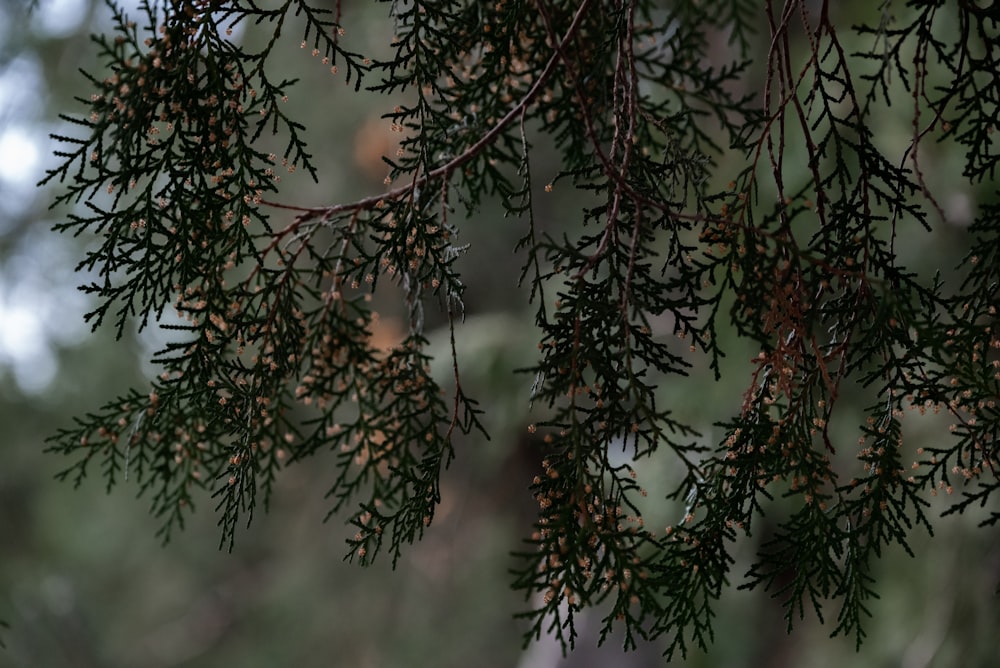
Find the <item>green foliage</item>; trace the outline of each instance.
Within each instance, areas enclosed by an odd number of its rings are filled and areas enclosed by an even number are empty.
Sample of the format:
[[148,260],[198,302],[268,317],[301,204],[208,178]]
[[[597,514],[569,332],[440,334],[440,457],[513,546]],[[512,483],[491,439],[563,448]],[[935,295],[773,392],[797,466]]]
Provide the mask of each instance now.
[[[394,561],[431,523],[459,434],[483,434],[477,403],[463,390],[455,345],[464,312],[458,203],[471,221],[484,206],[499,206],[525,226],[519,246],[541,336],[531,395],[542,463],[531,489],[539,508],[535,530],[513,568],[514,585],[536,603],[524,616],[530,637],[552,632],[568,648],[576,641],[575,615],[588,606],[604,613],[602,639],[621,626],[627,648],[644,639],[667,638],[667,658],[711,643],[713,605],[730,581],[735,547],[766,517],[775,522],[742,586],[767,588],[785,603],[787,621],[836,605],[836,632],[861,638],[876,590],[872,567],[889,545],[907,546],[914,528],[931,529],[927,495],[964,490],[954,512],[989,503],[996,489],[1000,338],[995,330],[1000,261],[1000,207],[984,205],[970,231],[970,250],[956,281],[922,275],[901,260],[900,235],[944,224],[944,215],[923,173],[920,148],[935,140],[963,151],[967,181],[986,184],[996,176],[999,28],[993,13],[969,3],[883,2],[870,25],[843,29],[829,4],[790,0],[781,8],[747,1],[397,2],[388,7],[395,25],[390,56],[380,61],[346,49],[341,13],[290,0],[271,10],[238,1],[143,2],[141,26],[115,7],[115,34],[95,38],[107,75],[88,77],[94,88],[78,137],[61,136],[63,161],[45,180],[67,183],[55,203],[77,205],[60,230],[97,237],[81,264],[98,305],[88,318],[118,328],[155,319],[177,337],[155,355],[160,379],[108,404],[52,437],[51,450],[74,458],[62,476],[78,484],[97,466],[110,486],[133,475],[168,539],[206,491],[216,499],[222,545],[232,549],[238,524],[268,502],[275,477],[285,465],[331,449],[338,457],[328,492],[332,513],[350,509],[349,556],[367,564],[385,548]],[[281,110],[290,81],[268,69],[273,50],[294,39],[350,83],[386,97],[385,119],[402,137],[381,195],[315,208],[279,202],[279,169],[315,171],[302,125]],[[687,383],[692,370],[722,377],[725,335],[732,330],[758,348],[736,416],[719,415],[725,438],[712,445],[662,401],[663,383]],[[645,524],[651,503],[639,479],[644,458],[671,457],[679,482],[666,501],[684,510],[664,532]],[[376,341],[375,289],[397,295],[408,326],[403,339],[387,350]],[[920,453],[906,446],[904,414],[946,414],[954,432]],[[908,106],[913,133],[899,149],[876,135],[872,111],[892,104]],[[580,206],[558,230],[539,221],[537,199],[562,188],[574,189]],[[443,320],[451,341],[452,378],[431,375],[427,319]],[[551,136],[562,162],[558,177],[547,184],[534,175],[532,140]],[[230,36],[237,27],[265,35],[257,52]],[[263,148],[273,134],[286,144],[280,156]],[[851,394],[869,402],[863,415],[851,415]]]

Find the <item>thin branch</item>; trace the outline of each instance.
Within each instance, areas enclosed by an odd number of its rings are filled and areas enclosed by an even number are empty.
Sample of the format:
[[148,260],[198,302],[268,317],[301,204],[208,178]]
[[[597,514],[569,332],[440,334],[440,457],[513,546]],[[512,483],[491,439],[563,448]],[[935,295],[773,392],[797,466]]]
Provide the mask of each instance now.
[[592,0],[582,0],[567,31],[560,41],[557,49],[526,94],[491,128],[483,136],[467,149],[444,165],[433,170],[413,182],[382,193],[348,203],[319,207],[302,207],[262,200],[262,204],[300,212],[297,223],[305,222],[319,216],[328,218],[347,211],[369,210],[387,201],[394,200],[440,178],[447,178],[456,170],[472,160],[503,133],[510,124],[520,117],[522,111],[532,103],[556,70],[561,50],[573,37]]

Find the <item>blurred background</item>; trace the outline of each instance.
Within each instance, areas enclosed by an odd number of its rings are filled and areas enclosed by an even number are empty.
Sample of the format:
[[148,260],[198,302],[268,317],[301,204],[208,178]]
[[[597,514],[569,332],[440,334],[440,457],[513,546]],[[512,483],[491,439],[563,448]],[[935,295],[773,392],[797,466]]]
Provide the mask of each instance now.
[[[11,626],[1,630],[0,667],[255,667],[283,666],[550,668],[663,665],[657,645],[624,657],[613,639],[598,651],[586,633],[568,660],[546,638],[522,651],[522,628],[512,615],[530,604],[508,589],[511,553],[530,532],[534,504],[528,492],[534,454],[526,432],[531,379],[512,371],[532,363],[536,342],[526,291],[514,289],[522,258],[511,253],[523,225],[488,209],[459,227],[471,251],[461,262],[467,285],[468,320],[459,332],[466,390],[483,404],[492,439],[464,442],[446,479],[441,512],[423,542],[408,549],[396,572],[383,560],[364,570],[343,561],[349,530],[335,518],[325,524],[328,462],[320,458],[285,470],[270,510],[239,535],[234,553],[220,552],[212,500],[206,498],[186,530],[162,547],[133,481],[107,491],[99,476],[74,489],[53,479],[65,462],[42,452],[47,435],[133,386],[141,387],[151,371],[145,361],[158,344],[157,332],[116,341],[108,330],[91,333],[82,316],[90,308],[73,269],[87,240],[58,236],[50,227],[67,212],[47,209],[52,193],[34,187],[53,161],[47,136],[65,129],[57,114],[81,112],[72,97],[91,93],[77,68],[98,69],[89,35],[107,26],[108,10],[92,0],[39,0],[31,10],[23,0],[0,0],[0,618]],[[828,638],[831,629],[808,615],[787,637],[780,603],[762,592],[727,591],[718,608],[715,645],[709,655],[695,653],[675,665],[729,668],[996,666],[1000,545],[995,529],[976,530],[976,516],[941,521],[934,539],[914,534],[915,559],[891,548],[878,568],[880,600],[872,602],[867,641],[856,654],[853,638]],[[322,204],[377,193],[386,172],[379,156],[392,153],[388,123],[378,117],[392,106],[385,100],[354,93],[289,37],[281,65],[304,79],[289,101],[311,134],[323,182],[316,186],[305,175],[285,176],[283,201]],[[919,269],[948,271],[960,261],[967,240],[964,229],[988,191],[976,192],[949,178],[961,172],[959,157],[943,146],[930,145],[924,162],[936,166],[928,176],[948,215],[931,234],[903,234],[901,253]],[[663,397],[680,417],[701,428],[708,444],[721,440],[713,423],[737,412],[751,350],[729,336],[727,368],[737,380],[715,384],[702,365],[688,381],[663,384]],[[352,49],[382,54],[391,32],[387,4],[343,2]],[[539,201],[538,217],[550,231],[575,224],[578,204],[568,186]],[[899,156],[910,132],[905,103],[874,119],[877,136]],[[669,456],[641,464],[650,491],[667,491],[671,478]],[[941,436],[943,424],[913,418],[911,445]],[[540,153],[531,168],[541,184],[558,173],[556,157]],[[756,547],[741,543],[732,583],[739,584]],[[838,8],[861,22],[876,3],[843,1]],[[651,509],[651,522],[672,522],[678,510],[666,504]],[[847,419],[842,438],[857,440]]]

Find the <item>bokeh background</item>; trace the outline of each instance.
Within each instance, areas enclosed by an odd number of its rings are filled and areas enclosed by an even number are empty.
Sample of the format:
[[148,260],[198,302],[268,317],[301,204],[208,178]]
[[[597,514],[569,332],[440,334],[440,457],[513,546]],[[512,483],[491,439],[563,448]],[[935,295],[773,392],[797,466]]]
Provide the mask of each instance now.
[[[656,645],[622,656],[614,639],[598,651],[586,625],[578,649],[566,659],[546,638],[523,651],[522,626],[512,615],[530,604],[508,589],[511,554],[530,531],[533,503],[527,490],[537,453],[527,436],[531,379],[512,371],[531,363],[536,350],[527,291],[515,288],[521,258],[511,252],[523,225],[487,209],[459,226],[470,251],[462,261],[467,283],[467,321],[458,332],[467,388],[485,407],[492,439],[464,442],[446,478],[442,510],[423,542],[410,548],[395,571],[384,560],[365,570],[343,561],[349,530],[334,518],[324,524],[328,506],[324,498],[331,462],[320,457],[285,470],[269,511],[239,535],[234,553],[219,551],[214,504],[207,497],[186,530],[163,547],[133,480],[108,491],[97,476],[76,489],[53,478],[65,462],[43,452],[47,435],[132,386],[141,386],[152,371],[145,361],[160,339],[156,330],[115,341],[109,331],[90,332],[82,317],[90,307],[73,269],[87,240],[59,236],[50,230],[67,212],[48,209],[52,191],[34,187],[52,161],[48,133],[68,131],[58,113],[80,113],[72,98],[90,94],[78,68],[98,68],[89,34],[107,26],[108,8],[90,0],[0,0],[0,617],[10,625],[1,631],[0,667],[256,667],[287,666],[547,668],[663,665]],[[715,647],[675,665],[729,668],[999,666],[1000,543],[995,529],[976,529],[977,516],[940,521],[933,540],[918,532],[912,541],[916,558],[891,548],[878,568],[880,600],[872,602],[867,641],[856,653],[853,638],[828,638],[831,628],[808,614],[789,637],[780,604],[765,592],[728,591],[718,607]],[[284,200],[319,205],[379,192],[386,169],[379,158],[393,149],[387,122],[379,118],[393,103],[368,95],[355,95],[291,38],[279,66],[304,78],[289,102],[307,125],[323,179],[317,186],[304,175],[285,176]],[[951,178],[961,172],[959,156],[945,146],[925,146],[929,181],[947,213],[931,233],[901,234],[901,253],[920,270],[949,272],[959,263],[977,205],[994,194],[994,183],[975,191]],[[737,412],[751,350],[730,335],[729,380],[716,384],[702,365],[689,380],[664,383],[662,399],[716,443],[721,433],[712,423]],[[382,54],[391,32],[388,4],[343,0],[348,38],[357,51]],[[567,186],[539,200],[539,223],[551,231],[576,224],[578,206]],[[908,104],[899,104],[874,119],[878,138],[898,156],[909,136]],[[908,425],[912,447],[945,437],[946,424],[915,416]],[[641,463],[648,489],[666,492],[672,479],[669,457]],[[841,1],[837,10],[856,21],[877,19],[875,3]],[[558,172],[557,157],[541,152],[532,166],[541,183]],[[738,585],[756,546],[752,539],[741,544],[732,584]],[[671,523],[679,510],[659,500],[650,510],[652,520]],[[849,444],[858,437],[846,419],[841,436]],[[394,321],[388,316],[383,334],[392,338]]]

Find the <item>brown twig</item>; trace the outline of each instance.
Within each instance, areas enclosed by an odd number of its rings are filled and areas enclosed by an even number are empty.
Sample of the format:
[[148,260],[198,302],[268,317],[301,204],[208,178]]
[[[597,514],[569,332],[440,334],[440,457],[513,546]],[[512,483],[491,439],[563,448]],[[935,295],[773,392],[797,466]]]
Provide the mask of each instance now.
[[567,30],[554,53],[527,93],[491,128],[475,143],[446,164],[432,170],[423,176],[403,186],[352,202],[322,207],[301,207],[262,200],[261,204],[300,212],[302,222],[320,216],[328,218],[347,211],[360,211],[375,208],[379,203],[396,199],[440,178],[448,178],[455,170],[469,162],[497,139],[507,126],[520,117],[521,112],[533,102],[555,71],[560,60],[559,52],[573,37],[592,0],[582,0]]

